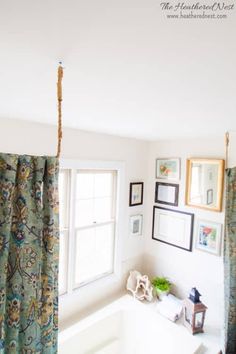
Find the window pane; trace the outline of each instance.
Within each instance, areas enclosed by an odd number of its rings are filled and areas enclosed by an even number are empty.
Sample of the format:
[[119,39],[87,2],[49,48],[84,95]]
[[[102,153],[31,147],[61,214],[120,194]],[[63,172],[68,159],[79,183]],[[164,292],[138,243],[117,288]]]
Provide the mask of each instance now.
[[112,184],[113,174],[110,172],[101,172],[94,175],[94,197],[110,197],[112,194]]
[[76,227],[81,227],[93,225],[95,223],[99,223],[109,221],[112,219],[113,207],[113,191],[114,179],[115,175],[114,171],[88,171],[90,172],[82,171],[77,171],[76,201],[75,221]]
[[66,292],[67,271],[67,247],[68,233],[66,232],[61,232],[60,235],[60,244],[59,263],[59,277],[58,281],[59,287],[59,294],[62,294]]
[[60,201],[62,200],[64,191],[63,190],[64,185],[65,175],[63,171],[60,171],[59,176],[59,182],[58,180],[59,185],[59,189],[60,193],[59,197]]
[[60,224],[60,229],[62,229],[66,227],[65,224],[66,226],[66,211],[65,204],[62,203],[64,202],[59,202],[59,208]]
[[78,230],[76,237],[76,262],[75,279],[75,283],[78,284],[88,281],[105,273],[113,272],[114,245],[114,224],[108,224],[108,225],[91,228],[84,230]]
[[94,221],[98,222],[102,222],[111,220],[112,216],[112,202],[111,198],[107,197],[109,198],[103,198],[95,199],[94,202]]
[[77,171],[77,175],[76,186],[77,184],[76,193],[76,199],[88,199],[93,197],[94,191],[94,176],[92,173],[78,172]]
[[76,203],[76,212],[75,217],[76,227],[82,227],[84,226],[93,224],[94,220],[94,214],[93,209],[94,211],[93,204],[94,204],[93,199],[90,199],[86,200],[78,200]]
[[107,198],[90,199],[78,200],[76,202],[76,213],[75,215],[76,227],[80,227],[92,225],[92,224],[101,222],[110,221],[112,218],[112,201],[111,196]]
[[59,207],[60,225],[60,229],[68,228],[68,210],[69,190],[69,170],[61,170],[59,174]]

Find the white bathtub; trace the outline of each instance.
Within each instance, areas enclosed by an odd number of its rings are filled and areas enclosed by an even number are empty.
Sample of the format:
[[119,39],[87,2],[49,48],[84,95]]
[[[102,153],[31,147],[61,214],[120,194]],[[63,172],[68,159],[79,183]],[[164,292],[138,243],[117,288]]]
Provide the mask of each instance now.
[[200,352],[201,343],[199,339],[188,333],[187,329],[181,325],[177,325],[162,317],[154,310],[154,306],[141,303],[133,299],[130,295],[125,295],[107,306],[59,333],[59,354],[196,354]]

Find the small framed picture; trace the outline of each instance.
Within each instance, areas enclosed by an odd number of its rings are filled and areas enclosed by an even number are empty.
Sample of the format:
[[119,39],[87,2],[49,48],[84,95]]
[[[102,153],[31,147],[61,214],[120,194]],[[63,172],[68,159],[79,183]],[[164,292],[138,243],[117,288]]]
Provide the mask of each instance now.
[[156,178],[158,179],[175,180],[179,180],[180,178],[180,159],[178,158],[161,158],[163,159],[158,158],[157,160],[156,158]]
[[156,182],[155,193],[155,202],[161,204],[171,205],[174,206],[178,206],[179,186],[178,184],[164,183],[160,182]]
[[196,246],[197,249],[208,252],[215,255],[220,255],[221,236],[222,230],[222,225],[217,223],[212,222],[203,220],[199,220],[197,225]]
[[133,206],[142,205],[143,203],[143,191],[144,183],[142,182],[132,182],[134,183],[130,183],[130,189],[129,202],[129,206]]
[[207,192],[207,205],[211,205],[213,202],[213,189],[208,189]]
[[141,215],[132,215],[134,216],[130,216],[130,234],[133,236],[141,236],[142,234],[142,230],[143,216]]

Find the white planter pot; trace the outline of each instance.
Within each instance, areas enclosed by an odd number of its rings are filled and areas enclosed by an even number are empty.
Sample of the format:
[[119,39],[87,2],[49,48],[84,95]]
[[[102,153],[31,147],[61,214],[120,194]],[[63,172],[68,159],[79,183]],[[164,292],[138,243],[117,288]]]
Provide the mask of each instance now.
[[163,291],[159,289],[155,288],[156,293],[159,299],[162,300],[163,298],[164,297],[168,295],[169,293],[169,291]]

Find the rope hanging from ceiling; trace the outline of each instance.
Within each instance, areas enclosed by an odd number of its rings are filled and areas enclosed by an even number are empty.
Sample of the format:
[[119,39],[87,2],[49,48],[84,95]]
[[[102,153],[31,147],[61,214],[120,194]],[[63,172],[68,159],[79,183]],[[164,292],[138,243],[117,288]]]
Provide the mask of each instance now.
[[61,152],[62,132],[62,91],[62,86],[63,72],[63,68],[61,64],[58,67],[58,73],[57,71],[58,76],[57,85],[57,92],[58,110],[58,138],[57,151],[57,155],[56,155],[59,159]]

